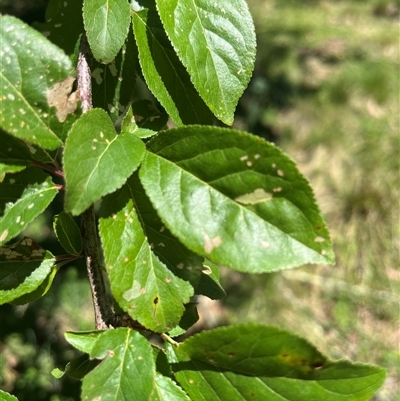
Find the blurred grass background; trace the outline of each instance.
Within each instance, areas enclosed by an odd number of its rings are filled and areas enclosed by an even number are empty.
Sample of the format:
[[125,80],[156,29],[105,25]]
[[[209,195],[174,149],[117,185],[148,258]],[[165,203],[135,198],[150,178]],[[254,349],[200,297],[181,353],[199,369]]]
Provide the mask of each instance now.
[[[400,326],[399,314],[400,268],[399,252],[400,236],[399,204],[400,186],[399,153],[400,147],[399,126],[399,18],[400,0],[247,0],[255,21],[258,40],[258,54],[254,76],[238,107],[235,127],[255,133],[275,142],[298,163],[300,169],[310,181],[329,227],[337,258],[336,266],[310,266],[269,275],[253,276],[223,270],[223,282],[229,296],[215,309],[224,316],[222,321],[232,323],[250,321],[280,325],[306,337],[332,359],[344,358],[381,365],[388,369],[388,377],[383,388],[373,399],[377,401],[396,401],[400,395]],[[0,387],[25,400],[77,401],[79,392],[76,381],[54,379],[48,373],[55,367],[62,367],[75,353],[64,341],[63,332],[68,329],[92,329],[93,321],[90,293],[83,265],[60,271],[51,291],[42,299],[27,306],[1,306],[0,311]],[[29,22],[41,18],[40,7],[45,1],[38,2],[0,0],[1,10],[16,13]],[[54,240],[53,232],[42,228],[51,218],[44,213],[26,232],[42,244]],[[53,208],[55,213],[60,206],[55,201]]]

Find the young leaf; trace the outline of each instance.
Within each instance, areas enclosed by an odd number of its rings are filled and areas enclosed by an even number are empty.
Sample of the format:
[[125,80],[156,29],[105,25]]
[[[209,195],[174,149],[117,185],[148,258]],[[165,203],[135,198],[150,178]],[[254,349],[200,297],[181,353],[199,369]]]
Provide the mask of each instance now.
[[50,0],[46,9],[45,23],[35,23],[33,26],[38,30],[53,43],[65,51],[65,53],[69,55],[73,54],[76,45],[80,36],[84,30],[82,12],[82,6],[83,0]]
[[209,124],[213,122],[213,117],[211,112],[193,86],[191,82],[188,74],[176,55],[165,33],[157,12],[152,10],[145,9],[133,14],[133,26],[136,40],[139,52],[139,60],[144,77],[149,88],[165,109],[177,125],[189,124],[193,123],[202,124]]
[[25,229],[28,224],[36,217],[44,211],[54,198],[58,191],[56,187],[49,176],[38,169],[33,167],[29,167],[22,171],[6,178],[0,185],[0,245],[3,244],[16,236]]
[[[147,153],[140,170],[140,178],[147,194],[167,228],[184,244],[194,252],[204,255],[213,262],[246,272],[259,273],[294,267],[307,263],[333,263],[333,254],[328,233],[317,206],[311,189],[292,161],[275,146],[257,137],[237,131],[214,127],[191,126],[161,132],[149,142]],[[261,192],[265,195],[252,203],[243,203],[243,195]]]
[[55,149],[61,146],[72,123],[77,117],[72,115],[76,109],[79,98],[77,92],[70,95],[75,73],[71,61],[60,49],[50,42],[38,32],[17,19],[9,16],[0,16],[0,35],[3,53],[0,74],[0,86],[2,90],[2,112],[0,116],[0,126],[12,135],[38,145],[46,149]]
[[55,259],[51,253],[45,250],[38,245],[30,238],[25,238],[12,245],[0,247],[0,304],[8,303],[25,295],[34,292],[46,279],[51,272],[52,267],[55,263]]
[[64,157],[64,167],[66,183],[66,198],[65,209],[75,215],[80,214],[98,199],[122,186],[126,180],[138,166],[142,159],[145,151],[145,147],[142,141],[136,136],[126,133],[117,135],[110,119],[106,112],[101,109],[92,109],[81,117],[73,126],[66,142]]
[[149,400],[155,385],[155,370],[151,344],[140,334],[132,330],[124,328],[119,328],[112,330],[107,330],[100,335],[90,352],[90,357],[104,360],[83,379],[82,390],[82,399],[94,400],[97,399],[104,401],[119,400]]
[[60,243],[66,251],[70,254],[75,255],[79,255],[81,252],[83,247],[81,233],[79,228],[73,219],[68,213],[63,212],[58,215],[54,216],[54,221],[53,226],[57,237]]
[[[148,138],[155,135],[157,132],[150,129],[144,128],[140,128],[140,125],[136,124],[136,119],[140,119],[142,116],[133,115],[132,107],[129,108],[123,120],[121,127],[121,133],[129,133],[137,136],[140,138]],[[164,124],[165,126],[166,120]]]
[[188,393],[193,401],[213,399],[228,399],[234,401],[261,400],[282,401],[280,400],[297,401],[321,400],[328,401],[362,401],[370,399],[383,383],[385,376],[385,370],[378,367],[351,363],[346,361],[332,362],[328,361],[313,347],[304,340],[290,333],[275,327],[269,327],[253,324],[247,324],[216,329],[198,334],[185,341],[178,349],[167,344],[167,354],[177,380]]
[[134,41],[133,33],[130,29],[126,41],[122,48],[114,59],[110,63],[106,65],[94,60],[91,67],[92,73],[92,97],[93,107],[99,107],[107,110],[112,121],[115,122],[125,111],[134,94],[136,83],[134,56],[136,49]]
[[83,15],[85,28],[88,41],[93,55],[99,62],[107,64],[114,59],[121,48],[127,36],[130,23],[130,4],[125,0],[84,0],[83,9]]
[[193,289],[190,284],[173,275],[152,251],[152,247],[144,233],[139,218],[132,201],[133,196],[130,181],[117,193],[111,195],[102,202],[102,215],[99,226],[106,264],[113,293],[120,306],[145,327],[157,332],[166,332],[177,325],[184,311],[183,304],[188,302],[193,293]]
[[157,8],[166,32],[174,48],[183,64],[187,70],[195,87],[208,106],[218,119],[229,125],[233,123],[234,113],[238,100],[249,82],[254,66],[256,42],[253,22],[245,0],[221,0],[217,1],[201,0],[192,1],[180,0],[156,0]]

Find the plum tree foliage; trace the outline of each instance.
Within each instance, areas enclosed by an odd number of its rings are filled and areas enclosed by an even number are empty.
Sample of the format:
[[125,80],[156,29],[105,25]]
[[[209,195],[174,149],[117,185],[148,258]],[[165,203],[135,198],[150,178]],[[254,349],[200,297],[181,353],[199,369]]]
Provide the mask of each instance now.
[[[235,108],[252,75],[257,43],[252,20],[245,0],[140,0],[50,0],[45,23],[30,27],[14,17],[1,16],[0,201],[0,303],[24,304],[45,296],[60,268],[84,257],[91,287],[96,320],[93,332],[65,332],[66,339],[84,354],[68,363],[64,371],[53,371],[54,376],[69,375],[82,381],[82,400],[327,400],[368,400],[382,384],[386,373],[382,368],[343,361],[330,361],[305,340],[281,328],[249,323],[222,327],[196,334],[179,343],[172,339],[186,332],[199,318],[192,297],[199,293],[215,300],[226,296],[219,282],[219,266],[249,273],[267,273],[311,263],[334,264],[334,257],[328,231],[309,185],[292,160],[275,145],[248,133],[212,125],[218,120],[228,126],[233,123]],[[57,256],[30,238],[20,236],[29,223],[46,210],[59,191],[64,194],[64,212],[54,217],[54,231],[66,254]],[[154,96],[145,98],[135,85],[140,78]],[[110,304],[103,274],[107,274],[114,305]],[[149,333],[159,336],[162,348],[148,341]],[[3,400],[12,400],[16,397],[0,391]]]

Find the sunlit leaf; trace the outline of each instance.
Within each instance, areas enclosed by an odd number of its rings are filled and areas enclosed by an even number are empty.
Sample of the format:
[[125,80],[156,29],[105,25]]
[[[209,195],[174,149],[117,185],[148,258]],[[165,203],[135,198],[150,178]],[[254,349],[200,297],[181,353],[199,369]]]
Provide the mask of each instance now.
[[0,117],[0,126],[12,135],[38,145],[46,149],[55,149],[60,147],[73,121],[77,118],[74,114],[80,96],[77,92],[71,93],[75,74],[71,61],[64,52],[49,41],[41,34],[19,20],[9,16],[0,16],[0,34],[2,49],[2,62],[0,68],[0,79],[2,110]]
[[23,305],[36,300],[44,296],[50,289],[54,279],[58,271],[59,271],[60,265],[55,264],[51,268],[50,272],[42,283],[33,291],[15,299],[9,303],[15,305]]
[[84,22],[87,38],[94,57],[100,62],[105,63],[110,63],[115,57],[121,48],[126,38],[130,23],[130,4],[125,0],[84,0],[83,10]]
[[55,263],[55,259],[51,253],[45,250],[38,245],[30,238],[25,238],[12,245],[0,247],[0,304],[7,303],[33,292],[43,283],[51,272],[52,268]]
[[140,400],[149,400],[155,384],[155,374],[154,363],[151,346],[147,339],[137,332],[126,328],[119,328],[112,330],[107,330],[100,335],[90,352],[91,358],[103,359],[102,362],[83,379],[82,390],[82,399],[94,400],[97,399],[104,401],[119,400],[123,401]]
[[18,399],[14,396],[8,393],[3,391],[4,390],[0,390],[0,401],[18,401]]
[[195,87],[208,106],[219,119],[229,125],[233,123],[234,113],[238,100],[249,82],[254,66],[256,42],[253,22],[245,0],[221,0],[217,1],[201,0],[156,0],[157,7],[166,32],[183,64],[187,69]]
[[81,351],[89,354],[94,346],[97,340],[104,331],[92,331],[88,331],[74,332],[70,331],[65,333],[65,337],[68,342],[76,348]]
[[[161,132],[149,142],[149,148],[140,170],[140,178],[148,196],[168,229],[184,244],[194,252],[204,255],[213,262],[246,272],[264,272],[294,267],[307,263],[333,263],[333,254],[327,229],[316,204],[311,188],[292,161],[275,146],[257,137],[238,131],[214,127],[190,126]],[[259,188],[271,195],[270,199],[253,204],[244,204],[235,200],[245,194],[253,193]]]
[[385,376],[385,370],[378,367],[351,363],[346,361],[332,362],[327,360],[310,344],[297,336],[278,328],[251,324],[246,324],[215,329],[198,334],[185,341],[178,349],[167,344],[167,354],[177,380],[193,401],[215,399],[238,401],[262,400],[277,401],[323,400],[328,401],[366,401],[376,392],[383,383]]
[[105,195],[122,186],[126,180],[138,166],[144,154],[145,148],[143,143],[137,136],[127,133],[117,135],[110,118],[103,109],[93,109],[86,113],[74,124],[66,142],[64,157],[64,167],[66,183],[66,210],[75,215],[82,213],[93,203]]
[[166,35],[158,15],[156,11],[146,9],[133,14],[133,25],[137,44],[139,52],[139,59],[143,75],[149,88],[165,109],[177,125],[194,123],[205,124],[209,124],[213,122],[213,117],[211,112],[197,92],[190,80],[190,77],[182,64],[179,60]]
[[7,176],[5,180],[0,185],[0,245],[13,238],[25,229],[28,224],[36,217],[43,212],[54,198],[58,191],[57,188],[49,176],[38,169],[33,167],[30,167],[18,173]]

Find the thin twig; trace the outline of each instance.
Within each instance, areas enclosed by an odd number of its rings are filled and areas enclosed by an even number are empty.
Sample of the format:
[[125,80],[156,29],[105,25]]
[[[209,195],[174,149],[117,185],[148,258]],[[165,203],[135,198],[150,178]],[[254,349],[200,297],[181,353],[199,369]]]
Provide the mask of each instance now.
[[[92,294],[92,299],[94,307],[96,329],[101,330],[107,329],[113,322],[113,311],[109,302],[102,272],[101,264],[99,258],[99,252],[95,214],[93,206],[90,206],[81,216],[81,228],[83,243],[83,251]],[[82,102],[82,112],[85,113],[92,108],[91,72],[89,62],[89,49],[85,34],[81,39],[81,44],[77,68],[78,88]]]

